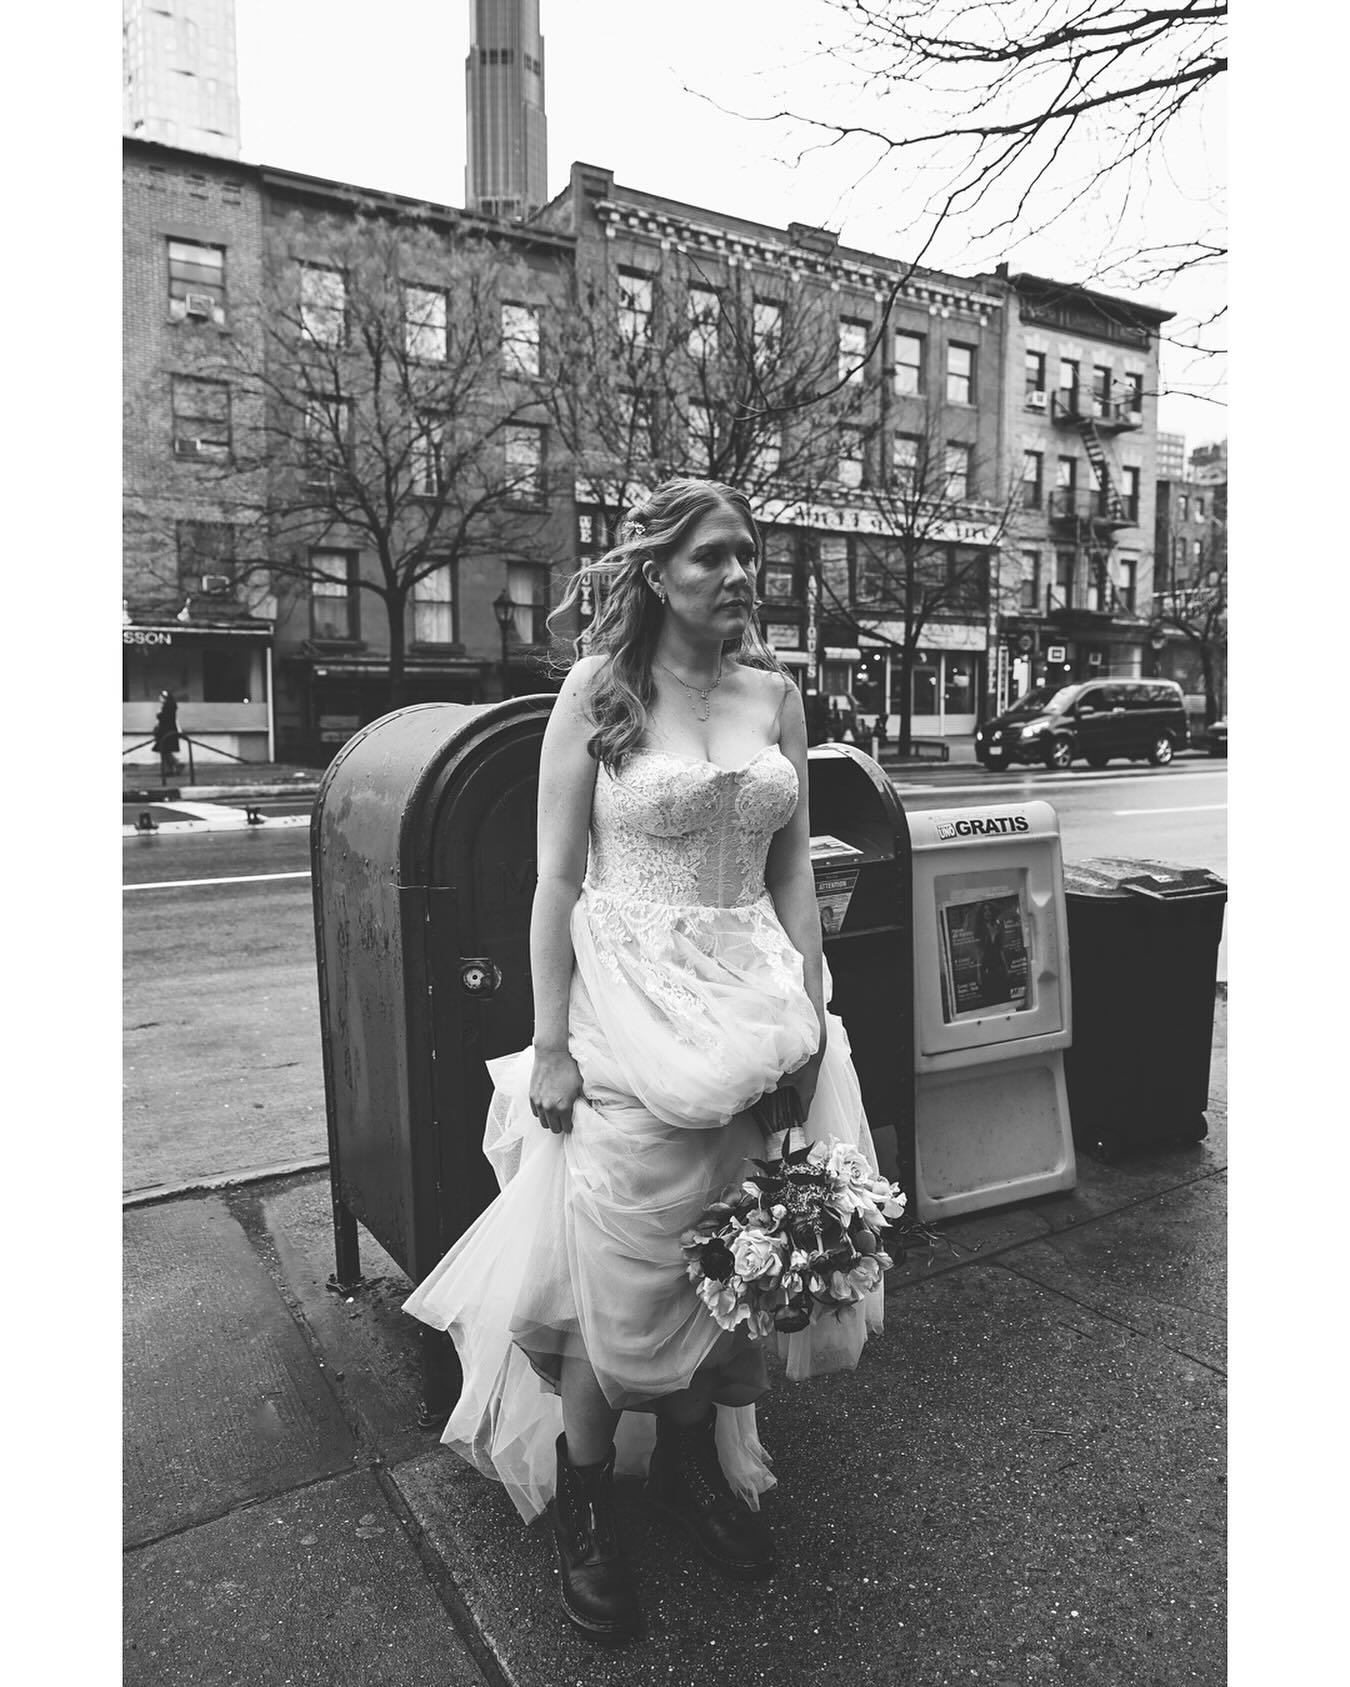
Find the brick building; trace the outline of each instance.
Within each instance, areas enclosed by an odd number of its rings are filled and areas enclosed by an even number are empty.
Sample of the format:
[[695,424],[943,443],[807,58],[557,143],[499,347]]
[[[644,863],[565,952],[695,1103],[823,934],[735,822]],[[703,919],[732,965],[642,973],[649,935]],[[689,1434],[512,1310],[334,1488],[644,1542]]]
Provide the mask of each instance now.
[[1180,682],[1193,718],[1222,717],[1227,707],[1226,609],[1227,605],[1227,464],[1226,441],[1193,449],[1181,472],[1157,479],[1156,491],[1153,596],[1151,605],[1153,672]]
[[[973,581],[964,605],[951,604],[928,618],[913,675],[913,732],[938,735],[972,731],[986,685],[990,514],[1004,492],[999,450],[1003,290],[844,246],[831,231],[795,224],[786,229],[618,185],[607,168],[574,163],[568,186],[534,220],[576,238],[578,270],[601,296],[617,299],[651,340],[712,339],[744,319],[755,333],[816,336],[822,389],[841,388],[825,406],[787,416],[768,448],[776,470],[759,479],[766,557],[760,590],[765,636],[810,692],[854,695],[864,711],[894,714],[898,708],[895,645],[905,631],[877,605],[876,580],[893,578],[894,510],[888,516],[886,489],[911,469],[917,452],[934,440],[951,493],[927,538],[952,571]],[[579,501],[584,543],[603,523],[602,509]],[[692,472],[703,467],[696,428],[689,428]],[[883,327],[882,309],[898,279],[903,283]]]
[[[526,382],[525,366],[572,252],[567,238],[350,186],[126,139],[124,146],[125,382],[124,749],[147,739],[162,687],[179,697],[179,724],[196,742],[199,757],[321,760],[363,723],[387,711],[390,630],[378,600],[360,581],[379,578],[371,540],[334,518],[317,524],[307,552],[285,521],[301,497],[283,451],[260,455],[255,473],[243,472],[241,441],[276,431],[276,416],[261,401],[271,342],[261,304],[287,275],[300,277],[300,309],[318,323],[332,300],[305,301],[305,282],[342,289],[341,276],[323,268],[318,231],[362,215],[383,219],[451,252],[468,231],[504,246],[521,280],[501,307],[502,346],[496,380],[503,391]],[[574,524],[567,481],[551,460],[547,428],[530,415],[527,391],[502,439],[532,459],[516,479],[529,492],[503,500],[502,542],[471,545],[415,584],[399,631],[406,648],[405,700],[471,701],[548,684],[527,661],[539,649],[550,592],[550,561],[571,565]],[[405,295],[431,314],[416,324],[419,335],[446,333],[451,297],[408,277]],[[517,505],[536,542],[522,547],[505,504]],[[505,594],[510,619],[503,630],[493,605]]]
[[1009,273],[1006,264],[995,273],[1005,289],[1003,411],[1009,473],[1021,476],[1021,520],[1007,559],[1016,571],[1003,579],[992,700],[999,709],[1032,685],[1147,672],[1150,647],[1159,326],[1173,314],[1045,277]]

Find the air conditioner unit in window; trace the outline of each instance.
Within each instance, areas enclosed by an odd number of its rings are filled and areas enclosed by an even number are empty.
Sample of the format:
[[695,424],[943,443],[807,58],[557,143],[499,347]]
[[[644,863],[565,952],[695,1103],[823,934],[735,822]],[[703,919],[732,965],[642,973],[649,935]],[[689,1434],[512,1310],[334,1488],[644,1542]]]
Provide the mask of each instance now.
[[1046,409],[1048,400],[1046,392],[1042,390],[1034,390],[1027,393],[1027,404],[1029,408],[1040,410]]
[[190,292],[185,295],[185,312],[188,317],[210,320],[214,313],[214,298],[210,295]]
[[175,455],[182,457],[195,457],[203,454],[203,441],[199,438],[177,437],[174,441],[174,447]]
[[210,574],[201,576],[201,590],[204,595],[225,595],[232,591],[233,582],[229,576]]

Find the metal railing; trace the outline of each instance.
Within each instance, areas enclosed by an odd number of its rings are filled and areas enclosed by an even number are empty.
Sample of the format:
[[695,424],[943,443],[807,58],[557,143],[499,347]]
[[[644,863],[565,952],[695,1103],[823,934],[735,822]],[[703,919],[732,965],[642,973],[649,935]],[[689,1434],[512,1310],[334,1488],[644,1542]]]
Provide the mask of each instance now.
[[[181,743],[187,745],[189,783],[195,784],[195,759],[193,753],[194,740],[187,733],[179,731],[177,735]],[[208,746],[203,743],[200,747],[244,765],[249,759],[216,746]],[[138,742],[122,751],[124,757],[146,747],[154,747],[154,738]]]

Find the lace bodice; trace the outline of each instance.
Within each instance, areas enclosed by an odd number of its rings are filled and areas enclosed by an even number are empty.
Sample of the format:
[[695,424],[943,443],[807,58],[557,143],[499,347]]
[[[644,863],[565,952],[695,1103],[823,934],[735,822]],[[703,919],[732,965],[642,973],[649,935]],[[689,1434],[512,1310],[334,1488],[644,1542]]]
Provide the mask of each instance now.
[[587,883],[592,890],[669,905],[744,906],[764,895],[764,867],[773,833],[791,816],[798,797],[798,779],[792,764],[776,746],[766,746],[741,768],[731,769],[654,750],[632,752],[616,777],[603,768],[598,771],[592,812]]

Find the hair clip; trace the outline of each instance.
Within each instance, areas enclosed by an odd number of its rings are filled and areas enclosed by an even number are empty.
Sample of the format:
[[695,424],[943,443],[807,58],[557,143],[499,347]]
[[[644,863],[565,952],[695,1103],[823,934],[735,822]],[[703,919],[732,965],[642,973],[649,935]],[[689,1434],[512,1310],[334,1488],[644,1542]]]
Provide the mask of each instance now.
[[646,525],[638,519],[628,518],[627,523],[628,535],[630,539],[643,537],[646,532]]

